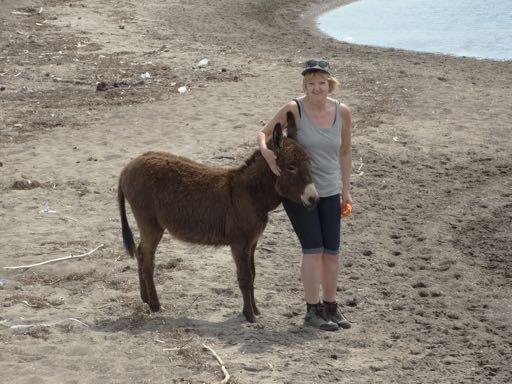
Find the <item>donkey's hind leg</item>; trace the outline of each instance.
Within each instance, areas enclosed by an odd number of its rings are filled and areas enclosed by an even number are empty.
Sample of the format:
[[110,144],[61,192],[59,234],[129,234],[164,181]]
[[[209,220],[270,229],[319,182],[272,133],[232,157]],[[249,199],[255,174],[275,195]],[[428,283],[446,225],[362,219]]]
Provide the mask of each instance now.
[[151,311],[160,311],[160,306],[154,283],[154,258],[156,249],[160,240],[161,240],[164,230],[155,220],[147,220],[143,222],[138,222],[140,233],[140,243],[137,249],[137,257],[141,299],[149,305]]
[[139,284],[140,290],[140,294],[141,298],[144,303],[148,303],[149,301],[145,282],[143,272],[143,268],[142,264],[143,256],[141,248],[141,243],[139,243],[139,244],[136,251],[136,256],[138,267]]

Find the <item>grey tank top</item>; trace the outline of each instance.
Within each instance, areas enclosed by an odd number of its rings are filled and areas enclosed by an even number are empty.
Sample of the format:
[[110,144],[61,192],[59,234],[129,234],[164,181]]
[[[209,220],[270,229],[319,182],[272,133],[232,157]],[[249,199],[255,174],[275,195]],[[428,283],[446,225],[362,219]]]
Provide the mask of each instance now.
[[333,125],[329,128],[320,128],[314,125],[309,118],[300,99],[294,99],[298,103],[300,118],[297,124],[298,141],[306,150],[310,157],[310,168],[313,180],[320,197],[328,197],[340,193],[341,189],[341,173],[339,161],[339,152],[341,144],[342,115],[339,101],[336,101],[336,116]]

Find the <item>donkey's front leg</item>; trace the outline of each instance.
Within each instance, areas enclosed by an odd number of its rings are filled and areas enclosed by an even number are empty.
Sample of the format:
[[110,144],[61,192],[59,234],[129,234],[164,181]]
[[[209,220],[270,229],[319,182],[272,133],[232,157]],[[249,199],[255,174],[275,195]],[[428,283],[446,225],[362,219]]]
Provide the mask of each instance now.
[[251,294],[251,300],[254,314],[259,316],[260,312],[256,305],[256,303],[254,295],[254,283],[256,274],[255,267],[254,259],[255,251],[257,244],[258,243],[254,243],[251,247],[250,254],[250,261],[252,277]]
[[252,299],[253,301],[253,280],[251,268],[251,244],[233,244],[231,247],[232,253],[236,264],[238,283],[243,296],[243,313],[248,321],[252,323],[256,321]]

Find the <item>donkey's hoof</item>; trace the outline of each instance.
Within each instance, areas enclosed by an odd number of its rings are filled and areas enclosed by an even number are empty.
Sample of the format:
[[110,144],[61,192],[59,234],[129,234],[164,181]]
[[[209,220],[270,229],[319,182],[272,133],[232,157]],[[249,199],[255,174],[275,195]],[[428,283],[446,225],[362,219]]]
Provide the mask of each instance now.
[[244,315],[247,321],[251,323],[255,323],[256,321],[256,319],[253,313],[243,312]]
[[260,312],[256,306],[254,306],[253,309],[254,316],[255,315],[257,316],[260,315]]
[[151,311],[152,312],[156,312],[160,311],[161,307],[159,303],[155,303],[151,304],[150,302],[149,307]]

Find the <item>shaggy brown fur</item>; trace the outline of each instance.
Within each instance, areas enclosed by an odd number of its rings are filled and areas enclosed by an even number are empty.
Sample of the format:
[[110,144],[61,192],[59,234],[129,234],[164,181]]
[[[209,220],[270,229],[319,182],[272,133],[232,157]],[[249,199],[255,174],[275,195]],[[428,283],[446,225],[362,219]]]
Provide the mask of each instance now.
[[[193,243],[208,245],[229,245],[236,263],[238,282],[243,295],[243,313],[248,321],[253,322],[259,312],[254,301],[254,280],[255,276],[254,255],[257,242],[267,223],[268,213],[280,204],[282,197],[309,205],[317,204],[318,196],[314,188],[305,194],[305,187],[313,183],[309,171],[309,158],[305,151],[296,141],[296,125],[290,112],[288,118],[288,137],[283,137],[281,125],[277,124],[269,146],[277,156],[277,162],[281,170],[281,176],[277,177],[272,173],[261,154],[258,150],[241,167],[228,169],[203,165],[186,158],[162,152],[148,152],[131,161],[122,172],[119,181],[118,195],[124,244],[129,254],[137,257],[141,297],[149,306],[152,311],[158,311],[160,307],[153,279],[155,251],[165,229],[176,238]],[[129,202],[140,232],[140,243],[136,249],[126,216],[125,199]]]

